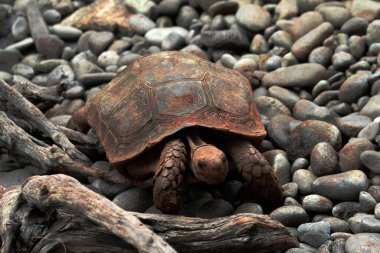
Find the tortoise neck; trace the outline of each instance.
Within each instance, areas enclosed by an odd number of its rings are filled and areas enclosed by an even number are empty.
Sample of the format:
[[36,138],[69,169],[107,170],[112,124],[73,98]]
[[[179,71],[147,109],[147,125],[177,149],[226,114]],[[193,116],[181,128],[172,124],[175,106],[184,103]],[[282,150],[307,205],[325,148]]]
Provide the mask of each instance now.
[[208,145],[207,143],[203,141],[201,137],[199,135],[197,131],[191,131],[187,133],[186,132],[186,136],[191,150],[191,154],[193,154],[197,148]]

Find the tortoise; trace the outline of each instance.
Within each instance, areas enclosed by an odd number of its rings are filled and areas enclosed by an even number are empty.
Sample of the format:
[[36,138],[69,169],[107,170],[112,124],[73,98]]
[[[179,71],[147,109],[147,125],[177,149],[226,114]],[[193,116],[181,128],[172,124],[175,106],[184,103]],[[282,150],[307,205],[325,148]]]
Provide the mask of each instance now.
[[246,183],[246,187],[255,201],[272,208],[281,204],[282,190],[277,181],[274,171],[267,161],[253,145],[259,143],[265,137],[266,132],[253,100],[253,92],[249,82],[242,74],[218,65],[190,53],[170,51],[157,53],[139,58],[122,71],[107,85],[89,99],[85,106],[75,113],[68,123],[68,127],[85,133],[91,126],[95,131],[111,164],[139,187],[153,187],[154,205],[164,213],[177,213],[181,208],[181,194],[185,176],[213,185],[223,183],[229,171],[237,171]]

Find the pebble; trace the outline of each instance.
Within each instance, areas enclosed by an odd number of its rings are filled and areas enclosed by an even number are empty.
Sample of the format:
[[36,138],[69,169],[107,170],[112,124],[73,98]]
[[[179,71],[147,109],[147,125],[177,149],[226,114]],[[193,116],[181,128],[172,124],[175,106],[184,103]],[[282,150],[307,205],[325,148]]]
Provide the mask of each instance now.
[[282,102],[275,98],[266,96],[261,96],[255,100],[257,108],[260,113],[260,114],[264,115],[270,119],[278,115],[284,114],[290,116],[291,114],[289,110]]
[[360,154],[360,160],[364,165],[367,168],[372,172],[380,175],[380,152],[372,150],[366,150]]
[[161,45],[162,42],[167,35],[173,32],[180,34],[183,37],[187,39],[189,35],[189,32],[185,29],[181,27],[177,26],[173,26],[175,27],[168,27],[156,28],[152,29],[145,34],[145,38],[147,41],[148,42],[154,45]]
[[152,194],[153,193],[149,190],[138,188],[131,188],[115,196],[112,201],[120,207],[124,209],[125,210],[135,212],[143,212],[147,209],[153,204]]
[[291,27],[290,32],[292,35],[293,39],[297,40],[298,39],[323,23],[324,20],[322,15],[319,13],[314,11],[310,11],[310,12],[303,13],[299,18],[295,20],[294,25]]
[[369,213],[373,213],[376,205],[377,203],[375,199],[367,192],[363,191],[361,191],[359,195],[359,199],[360,209],[362,212]]
[[83,32],[79,29],[74,27],[55,24],[57,25],[53,25],[50,29],[50,31],[58,36],[62,39],[68,41],[75,41],[79,39]]
[[49,122],[50,121],[55,125],[63,126],[66,127],[68,122],[70,119],[72,115],[59,115],[57,116],[56,116],[49,118]]
[[88,45],[88,49],[96,55],[98,55],[104,51],[113,41],[114,40],[114,36],[113,33],[106,31],[103,31],[99,32],[95,32],[91,33],[89,38]]
[[14,22],[12,26],[12,35],[15,40],[18,41],[22,40],[28,37],[29,33],[29,31],[28,22],[25,17],[21,16],[19,16]]
[[352,137],[356,137],[361,130],[369,124],[371,123],[371,119],[369,117],[362,115],[353,113],[346,116],[338,118],[336,122],[338,127],[341,131],[341,132],[347,136]]
[[299,97],[297,94],[289,90],[289,89],[278,86],[273,86],[269,88],[268,91],[269,96],[277,99],[283,103],[289,110],[292,110],[295,105],[300,98]]
[[215,16],[220,14],[225,15],[231,14],[235,14],[239,7],[239,5],[237,2],[223,1],[217,1],[208,7],[208,12],[211,16]]
[[354,35],[352,34],[359,35],[365,35],[369,23],[368,22],[368,21],[363,18],[359,17],[352,17],[352,18],[348,20],[342,25],[341,30],[344,33],[350,35]]
[[73,99],[75,100],[64,99],[61,104],[57,104],[45,113],[46,117],[53,117],[59,115],[71,115],[82,107],[84,106],[84,101],[81,99]]
[[331,61],[331,58],[333,54],[333,53],[330,48],[323,46],[319,47],[317,47],[312,50],[309,55],[308,58],[309,63],[316,63],[325,66],[326,68]]
[[357,202],[347,201],[345,202],[341,202],[334,206],[332,212],[333,216],[340,219],[347,220],[356,214],[360,212],[360,204]]
[[346,172],[325,176],[319,177],[315,180],[313,182],[311,186],[311,192],[315,194],[321,195],[328,198],[332,200],[348,201],[353,200],[357,200],[360,192],[367,190],[369,182],[367,176],[362,171],[358,170],[351,170]]
[[83,97],[85,91],[83,87],[81,86],[75,86],[69,89],[64,93],[64,97],[68,99],[74,99]]
[[291,174],[293,175],[295,171],[299,170],[300,169],[306,169],[309,165],[309,161],[307,159],[303,158],[297,158],[293,163],[291,167]]
[[332,233],[341,232],[349,232],[350,230],[348,222],[344,220],[336,218],[337,217],[326,217],[328,218],[324,218],[321,220],[327,222],[330,224],[331,230]]
[[281,2],[276,6],[276,13],[278,14],[278,18],[281,19],[289,19],[295,16],[298,12],[298,8],[297,1],[295,0],[287,0],[283,1],[279,1]]
[[302,207],[291,205],[287,206],[283,206],[278,208],[271,212],[269,216],[273,219],[274,219],[280,222],[285,226],[292,227],[298,227],[299,225],[308,221],[309,217],[307,213]]
[[293,117],[298,120],[304,121],[313,119],[327,122],[331,123],[335,123],[335,115],[326,107],[319,106],[310,101],[303,99],[299,99],[295,105],[293,109]]
[[335,27],[333,28],[339,29],[350,17],[350,13],[348,12],[350,11],[345,8],[334,6],[324,6],[320,8],[317,8],[317,11],[323,16],[324,20],[330,23]]
[[286,156],[286,153],[281,150],[278,150],[274,149],[263,153],[264,156],[272,167],[274,171],[278,181],[279,185],[283,185],[290,182],[290,164]]
[[196,216],[202,218],[212,218],[225,216],[230,215],[234,212],[234,209],[232,205],[228,202],[222,199],[214,199],[204,203],[196,212]]
[[375,118],[380,116],[380,110],[378,109],[380,106],[380,94],[373,96],[369,99],[368,103],[364,106],[360,112],[360,114],[365,115],[371,118],[371,119],[375,119]]
[[292,178],[292,182],[296,183],[298,185],[298,189],[299,193],[303,195],[307,195],[311,193],[312,192],[311,189],[313,183],[316,179],[317,177],[309,170],[304,169],[300,169],[295,171]]
[[305,196],[302,201],[302,206],[306,211],[311,212],[325,213],[329,213],[332,211],[333,205],[332,201],[329,199],[325,197],[315,194],[312,194]]
[[89,73],[81,75],[78,80],[84,85],[88,88],[89,87],[91,87],[102,84],[107,83],[113,79],[115,76],[116,78],[116,73],[106,72],[102,72],[100,73]]
[[[355,59],[359,59],[364,55],[366,48],[366,44],[365,37],[363,36],[359,36],[353,35],[355,36],[351,36],[348,42],[349,50],[353,57],[357,58]],[[357,68],[357,70],[362,69],[369,69],[369,65],[368,62],[364,61],[360,61],[352,65],[348,68],[353,72],[355,72],[355,68]]]
[[239,24],[245,28],[251,31],[256,32],[261,31],[265,29],[271,25],[271,17],[269,13],[264,9],[260,6],[256,4],[247,4],[240,7],[236,14],[236,19]]
[[291,117],[286,115],[287,114],[281,114],[272,118],[271,117],[268,127],[268,133],[270,137],[278,146],[282,148],[286,148],[291,130],[294,126],[295,125],[299,124],[301,122],[295,120]]
[[347,144],[339,151],[339,167],[341,171],[347,171],[357,169],[361,169],[364,167],[363,166],[360,159],[361,152],[362,153],[367,150],[373,150],[374,148],[372,144],[369,140],[362,138],[351,138]]
[[380,220],[380,203],[377,203],[374,209],[374,214],[375,218]]
[[116,51],[103,51],[98,57],[97,61],[99,66],[103,68],[105,68],[108,66],[113,65],[117,65],[120,56],[118,55]]
[[238,30],[233,30],[229,30],[217,31],[206,31],[201,33],[200,44],[209,47],[217,49],[223,48],[224,49],[232,49],[241,50],[248,49],[250,42],[245,34]]
[[179,0],[162,0],[157,6],[157,15],[160,16],[175,16],[177,13],[181,5],[181,1]]
[[321,142],[326,142],[330,144],[334,149],[340,148],[342,140],[340,132],[337,127],[329,123],[321,121],[315,120],[307,120],[296,126],[290,133],[288,138],[292,141],[287,144],[286,149],[288,155],[291,160],[301,157],[305,157],[310,155],[312,150],[315,145]]
[[339,51],[341,52],[336,53],[332,56],[332,60],[333,66],[336,70],[344,70],[349,67],[349,66],[355,62],[355,60],[353,56],[351,54],[344,51]]
[[4,80],[4,81],[8,82],[12,79],[12,75],[10,73],[2,71],[0,71],[0,79]]
[[300,64],[288,67],[283,67],[276,70],[272,72],[266,73],[262,80],[264,86],[269,86],[294,87],[312,87],[321,80],[325,78],[327,74],[325,69],[322,65],[313,63],[303,63],[305,64]]
[[310,158],[310,170],[317,176],[322,176],[329,175],[333,174],[337,172],[339,167],[338,160],[338,155],[337,153],[331,145],[325,142],[321,142],[314,146],[312,150]]
[[360,233],[352,236],[348,238],[345,245],[345,249],[347,253],[359,253],[357,252],[365,253],[380,252],[380,234],[378,233]]
[[178,25],[185,28],[189,28],[189,27],[192,22],[192,20],[200,18],[199,17],[199,15],[195,9],[190,6],[186,5],[180,8],[178,14],[177,13],[176,24]]
[[124,3],[124,4],[134,12],[143,14],[149,17],[155,16],[155,15],[157,11],[157,6],[155,2],[147,0],[146,1],[136,0],[125,0]]
[[377,18],[380,11],[380,3],[369,0],[354,0],[351,6],[351,14],[354,16],[358,16],[363,18],[367,20],[367,21],[371,21]]
[[366,36],[367,44],[370,45],[374,43],[379,43],[380,41],[380,20],[374,20],[368,25],[367,30]]
[[171,32],[173,33],[169,33],[164,39],[161,44],[161,48],[164,50],[176,50],[180,49],[186,45],[186,39],[182,36],[179,34],[175,32]]
[[299,239],[303,242],[305,242],[312,246],[317,248],[320,246],[330,238],[330,234],[331,228],[329,223],[324,221],[320,221],[318,222],[301,224],[298,228],[299,234]]
[[320,46],[325,39],[332,34],[334,29],[332,25],[328,22],[324,22],[297,40],[292,46],[291,50],[294,56],[298,59],[302,60],[306,60],[308,57],[311,51],[318,46]]
[[48,76],[48,85],[51,86],[59,84],[60,82],[64,82],[69,83],[73,81],[74,81],[75,76],[73,71],[71,67],[68,65],[64,64],[58,66],[51,71]]
[[259,204],[255,203],[243,203],[243,204],[239,206],[235,209],[234,214],[243,213],[250,213],[259,214],[263,214],[263,212],[262,208]]
[[250,44],[249,50],[253,53],[259,54],[263,53],[267,53],[269,50],[269,46],[264,36],[260,34],[256,34],[253,38]]
[[290,50],[293,42],[293,40],[290,33],[283,31],[279,30],[281,31],[275,31],[277,32],[273,33],[269,40],[269,42],[274,44],[274,45],[278,47],[282,47],[286,49],[286,50]]
[[33,176],[33,174],[30,170],[24,169],[17,169],[7,172],[0,172],[0,185],[7,188],[8,187],[22,184],[25,180],[32,176]]
[[65,44],[57,35],[51,34],[46,34],[48,35],[44,35],[38,36],[35,40],[35,45],[38,52],[42,54],[45,58],[60,58],[62,52]]
[[132,30],[136,33],[140,35],[144,35],[145,34],[150,30],[156,27],[156,24],[150,19],[144,15],[142,14],[134,14],[136,15],[132,15],[129,19],[129,23]]
[[18,63],[18,64],[13,65],[12,70],[13,74],[21,75],[28,79],[31,79],[34,75],[34,69],[31,67],[27,65],[22,63]]
[[49,24],[55,24],[60,22],[62,18],[62,16],[57,10],[53,9],[48,9],[44,11],[43,11],[42,15],[44,20]]
[[22,61],[23,56],[18,50],[12,49],[13,50],[8,50],[0,49],[0,70],[2,71],[11,72],[12,66]]
[[283,196],[285,197],[289,197],[296,198],[298,193],[298,184],[294,182],[289,182],[291,183],[287,183],[283,185],[282,186],[283,192]]
[[33,38],[29,37],[27,38],[10,45],[5,48],[7,50],[13,50],[24,51],[24,50],[29,48],[33,46],[34,45],[34,41]]

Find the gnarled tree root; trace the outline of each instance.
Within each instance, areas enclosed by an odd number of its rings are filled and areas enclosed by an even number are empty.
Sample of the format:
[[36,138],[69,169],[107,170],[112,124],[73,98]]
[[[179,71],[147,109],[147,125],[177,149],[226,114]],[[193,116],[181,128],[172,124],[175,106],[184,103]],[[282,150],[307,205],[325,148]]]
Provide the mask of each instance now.
[[66,175],[59,174],[48,176],[35,176],[30,178],[21,186],[4,189],[0,191],[0,232],[2,243],[2,253],[25,252],[31,253],[70,252],[108,252],[112,253],[129,252],[175,252],[174,248],[180,252],[248,252],[252,250],[256,252],[266,252],[283,251],[298,245],[297,241],[284,226],[265,215],[241,214],[211,219],[205,219],[156,214],[144,214],[125,211],[106,198],[86,188],[76,180]]

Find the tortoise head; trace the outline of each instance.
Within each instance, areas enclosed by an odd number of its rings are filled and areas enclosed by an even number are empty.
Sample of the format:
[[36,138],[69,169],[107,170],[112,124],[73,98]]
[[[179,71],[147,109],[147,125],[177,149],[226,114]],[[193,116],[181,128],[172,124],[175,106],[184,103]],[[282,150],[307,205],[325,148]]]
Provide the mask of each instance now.
[[196,178],[199,180],[208,184],[218,184],[223,182],[228,172],[228,162],[226,157],[224,153],[219,149],[212,145],[207,144],[200,146],[193,150],[191,160],[191,167]]

